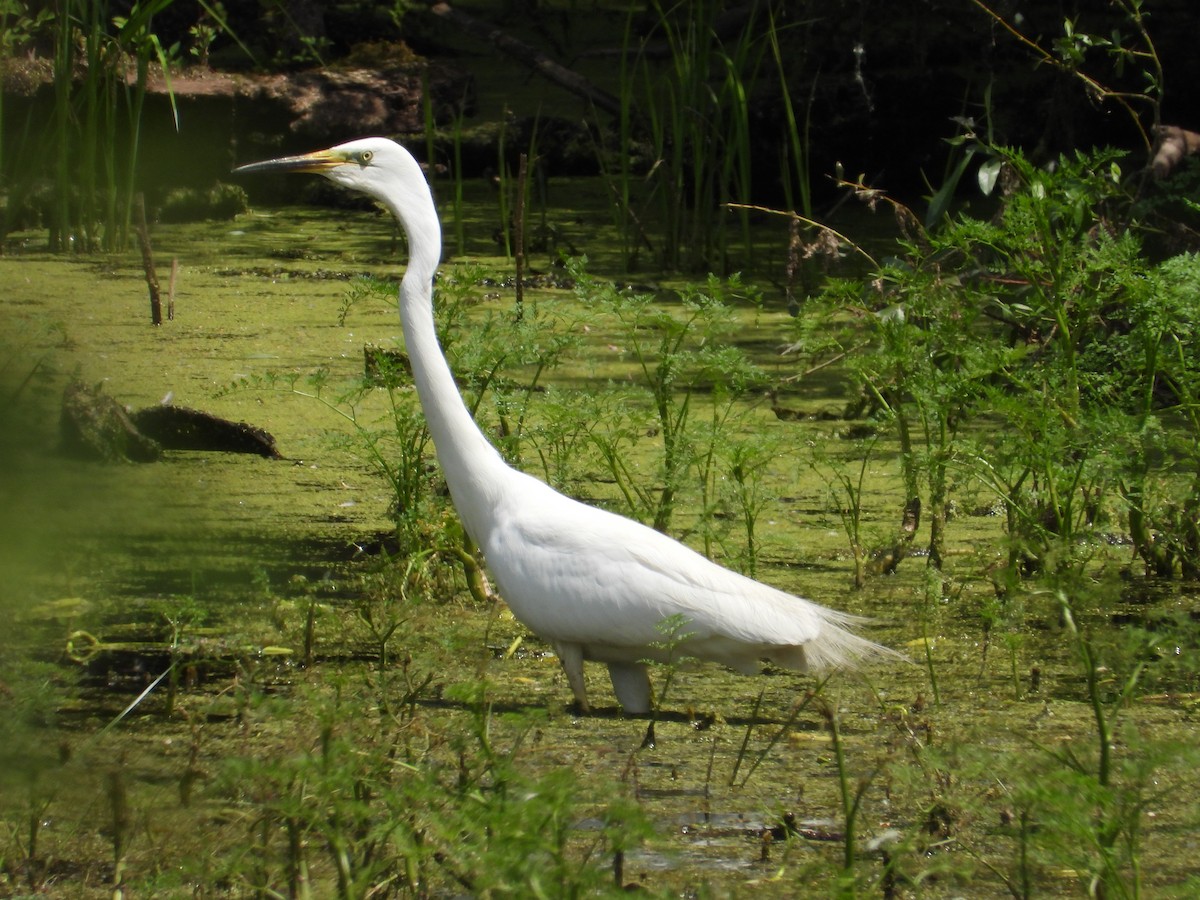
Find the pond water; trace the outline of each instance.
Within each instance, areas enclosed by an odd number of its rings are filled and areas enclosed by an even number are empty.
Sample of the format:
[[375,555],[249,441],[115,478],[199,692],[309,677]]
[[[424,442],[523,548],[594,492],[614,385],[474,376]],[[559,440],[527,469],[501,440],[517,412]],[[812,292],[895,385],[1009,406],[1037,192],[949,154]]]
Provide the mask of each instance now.
[[[810,464],[809,445],[829,446],[829,459],[854,461],[863,450],[817,414],[841,403],[836,374],[787,394],[800,419],[777,420],[758,397],[745,398],[741,428],[775,434],[780,448],[764,477],[757,576],[783,588],[873,619],[868,635],[912,657],[823,680],[778,670],[747,679],[708,665],[654,673],[662,707],[654,722],[619,715],[602,669],[587,672],[598,714],[579,718],[554,655],[503,610],[473,603],[453,565],[443,564],[419,597],[402,559],[380,560],[394,545],[393,497],[334,397],[361,376],[364,344],[392,346],[398,329],[393,308],[363,305],[338,324],[350,274],[396,272],[391,224],[365,213],[286,210],[221,223],[158,229],[158,260],[179,259],[175,320],[152,328],[137,257],[62,259],[27,250],[0,258],[4,438],[0,518],[0,614],[10,623],[0,643],[0,709],[10,724],[0,745],[0,895],[109,896],[118,880],[135,896],[440,896],[592,890],[632,881],[662,896],[1009,896],[1084,893],[1099,857],[1129,873],[1136,858],[1144,891],[1185,897],[1196,886],[1195,591],[1170,585],[1128,590],[1121,549],[1099,556],[1083,624],[1100,656],[1098,697],[1111,698],[1139,664],[1148,668],[1127,704],[1109,709],[1116,774],[1097,788],[1098,740],[1087,675],[1054,596],[1037,591],[999,601],[987,573],[1003,556],[1001,520],[983,507],[954,521],[947,578],[933,581],[919,555],[858,591],[829,477]],[[170,400],[269,430],[284,459],[172,450],[157,465],[107,464],[65,458],[57,452],[58,403],[68,377],[77,376],[134,408]],[[582,345],[547,381],[566,387],[634,377],[616,332],[585,318],[568,291],[541,289],[534,299],[545,308],[573,309]],[[893,450],[879,443],[867,469],[864,525],[878,539],[894,530],[903,498]],[[787,338],[785,311],[745,312],[738,340],[771,373],[789,373],[774,349]],[[327,404],[262,376],[323,371]],[[382,388],[355,401],[356,423],[375,428],[390,410]],[[508,308],[510,290],[485,283],[471,317]],[[576,489],[613,503],[614,486],[599,478]],[[1133,646],[1131,622],[1171,640]],[[1098,822],[1108,823],[1118,838],[1097,851]],[[738,544],[730,525],[717,549]]]

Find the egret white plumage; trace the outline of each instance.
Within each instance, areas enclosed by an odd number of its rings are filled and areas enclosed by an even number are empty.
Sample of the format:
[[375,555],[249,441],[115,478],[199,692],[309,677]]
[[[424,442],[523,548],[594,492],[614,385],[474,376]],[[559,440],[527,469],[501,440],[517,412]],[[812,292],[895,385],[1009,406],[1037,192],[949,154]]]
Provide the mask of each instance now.
[[[675,540],[640,523],[566,497],[539,480],[509,466],[481,432],[463,402],[435,334],[431,286],[441,255],[441,228],[430,188],[419,165],[406,149],[386,138],[364,138],[312,153],[245,165],[234,172],[312,172],[378,200],[394,215],[408,236],[409,260],[399,291],[401,323],[416,389],[455,508],[468,535],[481,550],[500,594],[519,621],[554,647],[580,708],[589,709],[583,674],[584,660],[606,662],[617,699],[627,713],[648,713],[652,702],[646,660],[667,661],[668,652],[714,661],[749,675],[759,670],[764,659],[793,670],[823,670],[889,651],[848,630],[858,619],[762,584],[717,564]],[[680,641],[667,651],[660,625],[678,616]]]

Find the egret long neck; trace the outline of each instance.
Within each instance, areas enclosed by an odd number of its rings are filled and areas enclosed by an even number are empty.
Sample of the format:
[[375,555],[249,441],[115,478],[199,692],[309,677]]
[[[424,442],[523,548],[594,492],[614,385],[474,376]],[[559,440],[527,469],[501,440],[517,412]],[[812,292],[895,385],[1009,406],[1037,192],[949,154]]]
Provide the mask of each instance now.
[[454,505],[468,533],[477,544],[485,543],[484,531],[493,518],[488,511],[498,499],[500,491],[513,472],[479,429],[465,406],[437,340],[432,301],[432,282],[441,253],[441,233],[431,196],[426,210],[393,210],[404,226],[409,238],[409,263],[401,284],[399,298],[401,322],[417,392]]

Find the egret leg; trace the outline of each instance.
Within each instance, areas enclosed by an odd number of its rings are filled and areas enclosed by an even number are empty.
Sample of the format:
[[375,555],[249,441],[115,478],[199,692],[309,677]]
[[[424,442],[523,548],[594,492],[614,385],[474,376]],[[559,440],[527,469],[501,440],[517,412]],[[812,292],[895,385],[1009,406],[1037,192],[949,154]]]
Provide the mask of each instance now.
[[615,694],[625,712],[632,714],[644,714],[651,711],[651,687],[646,665],[639,663],[609,663],[608,667]]
[[585,684],[583,674],[583,654],[581,645],[561,642],[552,642],[553,647],[560,661],[581,713],[590,713],[590,707],[587,700]]

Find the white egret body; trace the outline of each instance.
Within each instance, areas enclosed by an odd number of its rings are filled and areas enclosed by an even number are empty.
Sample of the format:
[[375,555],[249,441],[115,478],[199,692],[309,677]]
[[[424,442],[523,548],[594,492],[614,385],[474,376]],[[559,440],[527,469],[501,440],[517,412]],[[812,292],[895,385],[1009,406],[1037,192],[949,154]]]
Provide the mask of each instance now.
[[568,498],[539,480],[508,466],[476,425],[463,402],[436,337],[431,286],[441,252],[441,230],[431,191],[418,163],[403,147],[386,138],[363,138],[317,152],[243,166],[236,172],[277,171],[314,172],[381,202],[397,218],[408,237],[410,260],[400,287],[400,317],[415,384],[453,504],[467,532],[484,554],[496,586],[518,620],[555,647],[579,707],[588,710],[582,661],[606,662],[619,703],[628,713],[648,713],[652,699],[645,659],[666,660],[662,622],[677,615],[684,619],[674,653],[718,662],[746,674],[755,673],[764,659],[794,670],[819,670],[847,665],[861,657],[891,652],[846,630],[856,619],[760,583],[716,564],[671,538],[637,522]]

